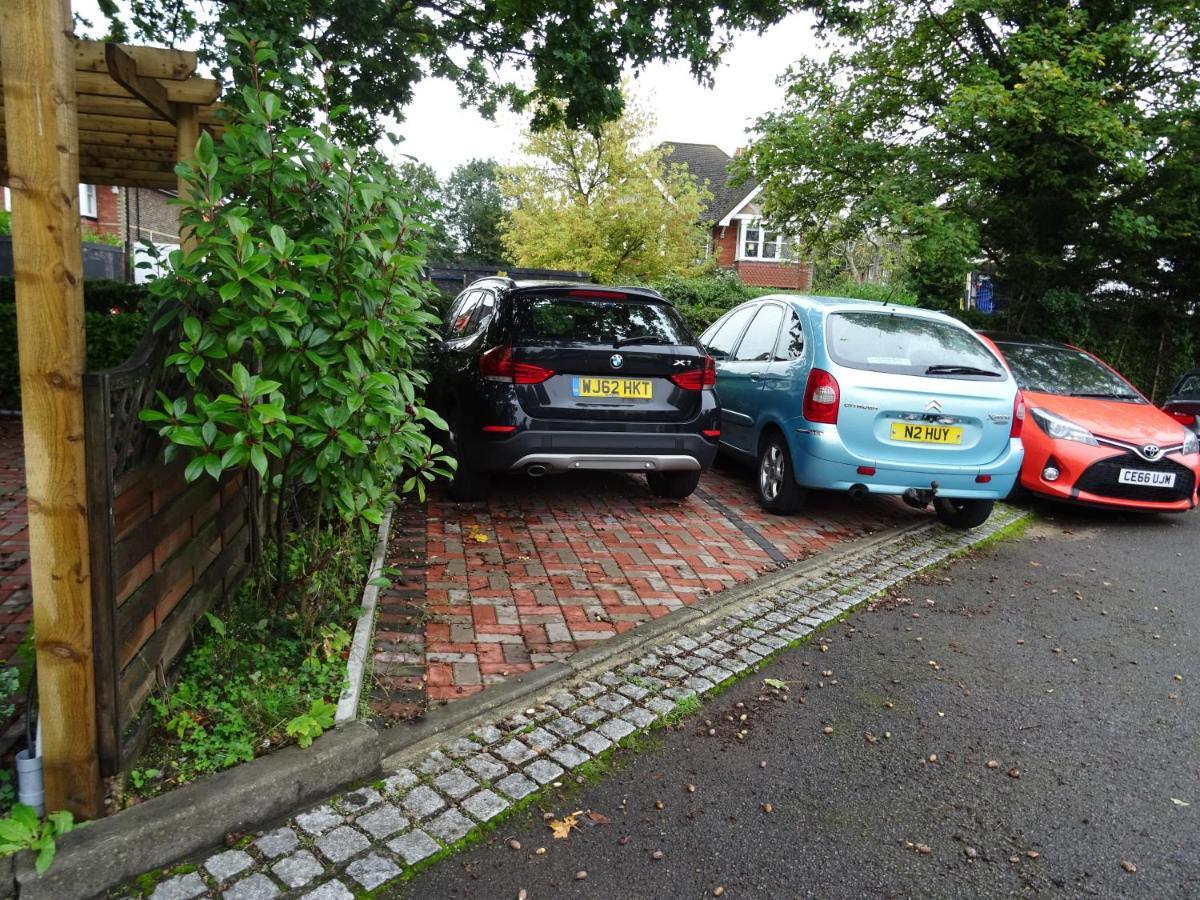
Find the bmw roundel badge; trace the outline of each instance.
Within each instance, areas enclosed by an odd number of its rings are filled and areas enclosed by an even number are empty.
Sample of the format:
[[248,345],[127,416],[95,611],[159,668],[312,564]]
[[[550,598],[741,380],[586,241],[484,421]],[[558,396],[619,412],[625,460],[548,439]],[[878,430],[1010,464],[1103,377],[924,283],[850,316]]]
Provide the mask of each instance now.
[[618,353],[614,353],[610,358],[610,364],[614,369],[618,369],[622,367],[624,362],[624,359],[622,355]]

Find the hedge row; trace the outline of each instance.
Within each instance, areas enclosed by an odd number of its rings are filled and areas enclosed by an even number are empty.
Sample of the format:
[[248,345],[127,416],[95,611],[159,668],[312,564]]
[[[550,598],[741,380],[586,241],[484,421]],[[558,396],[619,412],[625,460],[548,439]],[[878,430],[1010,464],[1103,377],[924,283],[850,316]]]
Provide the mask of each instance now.
[[[148,315],[142,312],[103,313],[87,311],[85,317],[88,370],[94,370],[112,367],[125,361],[133,351],[147,327]],[[20,386],[15,303],[0,303],[0,409],[14,410],[20,408]]]

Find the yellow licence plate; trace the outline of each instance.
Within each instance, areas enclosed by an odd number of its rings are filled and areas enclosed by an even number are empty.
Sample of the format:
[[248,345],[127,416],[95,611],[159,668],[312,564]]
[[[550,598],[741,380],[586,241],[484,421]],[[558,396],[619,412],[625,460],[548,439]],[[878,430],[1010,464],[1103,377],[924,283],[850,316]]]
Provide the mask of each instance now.
[[943,444],[961,444],[963,437],[963,428],[959,426],[951,426],[924,424],[897,423],[891,424],[891,439],[897,441]]
[[573,395],[582,398],[613,398],[637,400],[652,400],[652,380],[646,379],[584,377],[574,377],[573,382]]

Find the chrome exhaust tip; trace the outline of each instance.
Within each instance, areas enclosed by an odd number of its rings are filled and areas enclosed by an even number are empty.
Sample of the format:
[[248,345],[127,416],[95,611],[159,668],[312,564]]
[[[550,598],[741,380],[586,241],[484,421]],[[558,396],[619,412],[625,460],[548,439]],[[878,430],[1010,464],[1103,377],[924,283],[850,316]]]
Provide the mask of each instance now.
[[530,464],[525,470],[527,475],[534,478],[539,478],[543,476],[547,473],[547,467],[543,464],[534,463],[536,464]]
[[848,492],[851,498],[856,499],[861,499],[869,494],[869,489],[865,484],[853,484],[849,489]]

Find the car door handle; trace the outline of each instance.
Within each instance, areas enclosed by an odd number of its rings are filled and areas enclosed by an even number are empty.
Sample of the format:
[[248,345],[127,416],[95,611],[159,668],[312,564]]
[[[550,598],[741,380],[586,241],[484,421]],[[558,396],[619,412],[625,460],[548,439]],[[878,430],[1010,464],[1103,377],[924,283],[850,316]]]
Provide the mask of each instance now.
[[760,372],[751,372],[749,375],[750,379],[754,381],[760,381],[764,378],[764,373]]

